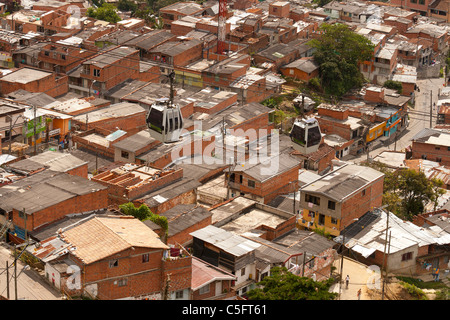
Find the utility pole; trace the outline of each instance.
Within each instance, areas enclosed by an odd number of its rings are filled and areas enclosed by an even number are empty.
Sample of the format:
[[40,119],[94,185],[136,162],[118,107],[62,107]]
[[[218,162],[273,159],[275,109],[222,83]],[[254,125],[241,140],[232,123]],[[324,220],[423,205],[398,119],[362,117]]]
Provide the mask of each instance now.
[[37,155],[37,145],[36,128],[36,116],[37,110],[36,106],[33,106],[34,110],[34,118],[33,122],[34,132],[34,155]]
[[306,251],[303,252],[303,256],[302,271],[302,278],[304,275],[305,262],[306,258]]
[[8,261],[6,261],[6,278],[7,282],[6,280],[7,292],[7,297],[8,301],[10,299],[10,295],[9,280],[9,268]]
[[433,101],[432,103],[433,97],[433,92],[431,89],[430,94],[430,129],[432,128],[432,124],[433,110]]
[[[386,286],[388,272],[388,268],[387,263],[388,257],[386,259],[385,275],[384,276],[382,290],[382,296],[381,300],[384,300],[385,284]],[[389,232],[388,252],[388,256],[389,256],[390,252],[391,234],[391,232]]]
[[23,208],[24,221],[25,231],[25,240],[26,244],[28,242],[27,237],[27,219],[26,215],[25,208]]
[[[388,241],[388,234],[389,222],[389,218],[390,214],[388,210],[387,215],[386,233],[385,242],[383,256],[383,261],[382,266],[383,270],[386,270],[386,260],[385,262],[386,256],[386,249]],[[383,286],[382,297],[382,301],[384,298],[384,286],[385,276],[383,279]]]
[[[18,298],[18,294],[17,281],[17,257],[15,257],[14,265],[14,274],[15,290],[15,300],[19,299]],[[17,255],[16,246],[15,244],[14,246],[14,254],[15,256]]]

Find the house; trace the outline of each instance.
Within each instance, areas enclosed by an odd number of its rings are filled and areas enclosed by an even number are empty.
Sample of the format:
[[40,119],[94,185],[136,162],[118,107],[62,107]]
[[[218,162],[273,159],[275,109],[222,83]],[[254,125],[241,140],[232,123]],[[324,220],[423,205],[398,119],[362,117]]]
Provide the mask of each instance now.
[[291,77],[297,80],[301,80],[306,82],[319,75],[319,65],[311,58],[301,58],[293,62],[281,67],[280,70],[281,74],[287,77]]
[[197,16],[201,15],[207,8],[195,2],[178,2],[167,6],[160,9],[160,15],[163,20],[164,24],[164,28],[170,29],[172,22],[180,19],[186,16]]
[[412,138],[412,146],[411,144],[412,158],[415,159],[420,159],[420,158],[438,162],[442,165],[449,166],[450,164],[450,134],[442,130],[424,128]]
[[177,206],[183,204],[197,204],[197,189],[201,184],[201,183],[193,179],[184,176],[183,178],[153,192],[149,193],[135,201],[137,203],[143,203],[148,206],[151,211],[155,214],[160,214]]
[[37,57],[39,61],[38,65],[41,69],[46,70],[53,72],[60,73],[66,73],[71,70],[79,66],[81,62],[96,54],[95,51],[83,49],[76,46],[69,45],[56,42],[57,43],[49,43],[42,47]]
[[27,167],[30,161],[32,161],[42,165],[51,170],[58,172],[63,172],[68,174],[82,177],[88,179],[88,163],[68,153],[61,152],[55,151],[46,151],[33,156],[32,156],[24,160],[19,161],[9,165],[13,170],[21,171],[23,162]]
[[294,258],[292,256],[287,267],[291,273],[301,276],[309,277],[319,281],[327,280],[332,275],[332,268],[336,252],[334,248],[335,244],[333,241],[313,232],[304,230],[295,230],[280,237],[273,240],[273,243],[282,246],[283,250],[291,249],[298,253],[303,253],[300,255],[296,254]]
[[347,164],[338,167],[334,170],[324,175],[319,179],[305,185],[300,188],[300,207],[302,211],[300,214],[299,224],[302,228],[311,229],[321,228],[335,236],[341,234],[342,230],[354,220],[352,219],[357,219],[373,208],[381,206],[383,190],[384,174],[371,168],[352,164]]
[[291,210],[287,211],[274,208],[244,197],[236,197],[214,206],[209,209],[212,214],[212,224],[217,227],[241,235],[251,232],[257,233],[259,238],[271,241],[295,229],[296,219]]
[[12,92],[22,89],[31,92],[38,93],[36,92],[45,93],[52,97],[58,97],[68,92],[68,77],[65,75],[38,69],[27,67],[22,67],[0,78],[0,93],[5,96]]
[[125,162],[136,163],[136,157],[158,146],[161,142],[156,140],[152,138],[148,130],[142,130],[135,134],[117,142],[113,144],[115,150],[114,157],[114,162]]
[[[191,274],[191,257],[186,251],[182,251],[177,257],[172,257],[169,252],[169,246],[163,243],[157,235],[141,221],[129,216],[91,216],[79,222],[64,228],[51,238],[43,242],[57,242],[57,248],[47,253],[43,253],[38,249],[33,253],[45,261],[46,277],[50,280],[50,276],[59,278],[62,289],[69,295],[81,295],[101,300],[124,299],[132,300],[149,299],[156,299],[161,300],[166,297],[171,300],[180,299],[190,299]],[[83,276],[73,281],[68,268],[75,270],[83,270]],[[165,285],[168,280],[171,285],[171,292],[165,292]]]
[[268,48],[261,51],[257,53],[253,56],[254,62],[257,66],[265,62],[274,63],[274,71],[278,71],[281,67],[294,61],[300,57],[299,49],[289,43],[287,44],[283,43],[279,43],[269,46]]
[[91,93],[101,96],[107,91],[113,87],[128,79],[138,79],[140,71],[139,51],[129,47],[115,46],[100,52],[96,55],[85,60],[76,68],[67,73],[70,82],[69,86],[71,90],[77,90],[84,95],[91,96]]
[[[419,218],[415,223],[402,220],[392,213],[377,208],[368,212],[357,221],[348,226],[345,231],[345,241],[342,236],[334,239],[341,244],[344,240],[345,247],[349,249],[358,260],[368,265],[375,265],[388,268],[389,272],[402,275],[430,275],[433,268],[441,268],[441,275],[447,266],[449,256],[448,249],[450,242],[449,233],[445,231],[437,224],[430,225],[426,223],[421,223]],[[444,219],[443,224],[448,224]],[[387,246],[386,240],[390,241]],[[389,214],[389,224],[387,220]]]
[[[9,234],[11,240],[17,243],[23,242],[27,231],[31,231],[62,218],[69,214],[92,211],[107,208],[107,187],[76,175],[72,175],[47,169],[16,181],[13,183],[0,188],[0,194],[2,194],[2,201],[0,205],[1,214],[11,220],[14,225],[14,232]],[[43,166],[36,162],[30,161],[36,165]]]
[[[192,244],[192,237],[190,234],[195,231],[203,228],[211,224],[212,213],[202,206],[195,204],[180,204],[159,214],[167,218],[169,227],[167,239],[167,245],[173,245],[180,244],[184,247]],[[156,232],[159,233],[159,230],[152,229]]]
[[220,300],[229,299],[235,297],[235,292],[231,289],[236,280],[236,276],[202,260],[192,256],[192,281],[191,288],[192,292],[191,295],[193,300]]
[[120,102],[106,107],[73,117],[73,125],[78,125],[80,130],[87,130],[95,128],[99,128],[105,130],[114,131],[118,128],[130,134],[136,133],[146,128],[146,110],[136,103]]
[[[185,66],[193,62],[202,58],[203,42],[199,40],[195,39],[183,41],[171,41],[165,42],[155,47],[148,51],[148,59],[155,62],[159,63],[161,67]],[[163,72],[164,74],[168,74],[168,72]]]
[[[151,57],[150,51],[154,48],[166,42],[171,41],[176,41],[176,36],[169,31],[165,30],[153,30],[138,37],[133,39],[134,47],[139,50],[139,55],[141,59],[150,59]],[[127,43],[124,45],[128,45]]]
[[250,163],[237,164],[225,176],[226,180],[226,184],[230,190],[231,196],[239,194],[267,204],[278,195],[297,188],[298,171],[300,168],[300,162],[289,155],[283,154],[276,154],[269,157],[265,160],[259,161],[255,164]]
[[436,122],[436,124],[450,124],[450,105],[445,103],[444,103],[439,106]]
[[3,99],[1,99],[0,112],[0,134],[4,143],[4,146],[6,146],[6,141],[12,140],[22,134],[22,130],[24,123],[23,114],[25,111],[25,106]]
[[217,227],[211,225],[191,233],[193,240],[193,255],[196,257],[230,273],[237,277],[233,287],[231,289],[235,291],[238,296],[242,295],[255,286],[256,262],[255,253],[255,249],[261,246],[259,243],[247,239]]
[[108,187],[108,196],[111,204],[119,205],[128,202],[138,199],[149,193],[161,188],[181,179],[183,176],[183,169],[179,168],[175,169],[160,169],[144,165],[139,165],[128,163],[125,164],[117,163],[114,168],[103,172],[91,178],[91,180]]

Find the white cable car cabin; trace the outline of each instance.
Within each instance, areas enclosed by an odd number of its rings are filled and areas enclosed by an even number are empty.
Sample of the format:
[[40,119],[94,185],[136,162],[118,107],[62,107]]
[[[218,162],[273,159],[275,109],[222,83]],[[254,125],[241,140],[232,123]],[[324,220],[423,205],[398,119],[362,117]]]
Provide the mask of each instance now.
[[292,147],[296,150],[304,154],[308,154],[317,151],[320,145],[322,136],[318,122],[315,118],[311,118],[307,119],[301,119],[295,121],[291,130],[290,135],[291,141],[293,142]]
[[183,120],[181,111],[178,105],[171,105],[170,100],[166,98],[155,100],[155,102],[150,107],[147,117],[147,125],[150,130],[150,135],[157,140],[166,143],[174,142],[178,141],[183,127]]

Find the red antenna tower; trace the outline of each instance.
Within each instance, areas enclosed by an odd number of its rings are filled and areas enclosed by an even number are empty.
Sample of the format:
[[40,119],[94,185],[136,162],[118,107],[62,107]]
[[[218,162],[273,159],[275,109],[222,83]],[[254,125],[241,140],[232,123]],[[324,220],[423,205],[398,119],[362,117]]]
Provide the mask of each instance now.
[[219,6],[218,27],[218,32],[217,53],[219,54],[223,54],[225,50],[226,23],[225,25],[225,23],[227,18],[227,0],[219,0]]

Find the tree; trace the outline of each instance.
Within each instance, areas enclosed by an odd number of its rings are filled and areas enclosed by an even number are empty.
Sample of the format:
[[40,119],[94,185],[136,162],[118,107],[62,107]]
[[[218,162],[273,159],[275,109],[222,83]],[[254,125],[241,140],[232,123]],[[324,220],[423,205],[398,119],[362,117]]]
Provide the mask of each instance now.
[[143,204],[137,208],[135,206],[132,202],[128,202],[119,206],[120,211],[126,215],[130,215],[142,221],[150,220],[156,224],[161,227],[164,232],[163,242],[167,242],[168,230],[168,222],[167,217],[162,216],[155,214],[144,204]]
[[112,23],[116,23],[121,20],[117,12],[117,8],[113,5],[108,3],[103,3],[100,7],[96,8],[90,7],[88,8],[86,13],[88,17],[91,17],[100,20],[106,21]]
[[333,282],[331,278],[325,281],[315,281],[309,278],[295,275],[290,272],[284,267],[275,267],[271,269],[271,276],[265,277],[262,281],[258,283],[258,287],[249,291],[247,295],[250,300],[333,300],[337,297],[337,293],[328,292]]
[[387,205],[387,210],[406,220],[412,220],[414,216],[423,212],[426,204],[430,202],[434,203],[435,210],[439,198],[445,191],[442,189],[443,183],[440,179],[428,179],[422,171],[418,171],[411,169],[403,169],[395,171],[391,170],[381,163],[375,161],[370,163],[365,162],[363,164],[385,173],[383,192],[383,205]]
[[402,83],[398,81],[388,80],[384,82],[383,87],[385,87],[389,89],[397,90],[397,91],[400,95],[402,92]]
[[117,7],[120,11],[124,11],[126,12],[130,11],[132,14],[136,12],[138,8],[138,5],[132,0],[119,0],[117,6]]
[[321,83],[325,93],[340,97],[345,94],[348,90],[355,87],[359,87],[364,83],[364,79],[358,67],[361,62],[370,60],[373,54],[374,46],[369,39],[352,31],[347,25],[341,24],[325,24],[321,25],[322,36],[318,39],[314,39],[308,42],[310,46],[316,49],[313,55],[315,60],[319,65],[319,72]]

